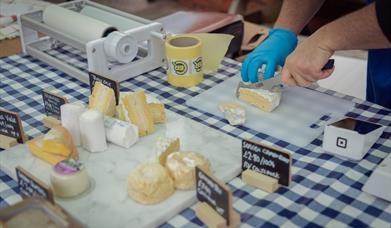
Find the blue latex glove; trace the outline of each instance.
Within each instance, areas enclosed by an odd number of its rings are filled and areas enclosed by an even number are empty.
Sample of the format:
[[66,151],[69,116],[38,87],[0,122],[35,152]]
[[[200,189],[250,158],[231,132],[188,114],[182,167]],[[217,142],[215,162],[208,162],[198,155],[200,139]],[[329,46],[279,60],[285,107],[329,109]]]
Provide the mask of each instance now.
[[264,64],[267,66],[263,75],[263,81],[271,78],[274,76],[275,70],[278,65],[283,66],[286,58],[297,46],[297,39],[296,35],[292,32],[286,29],[277,28],[271,30],[268,37],[257,47],[249,54],[245,60],[242,65],[241,72],[242,80],[246,82],[250,81],[252,84],[258,82],[258,69]]

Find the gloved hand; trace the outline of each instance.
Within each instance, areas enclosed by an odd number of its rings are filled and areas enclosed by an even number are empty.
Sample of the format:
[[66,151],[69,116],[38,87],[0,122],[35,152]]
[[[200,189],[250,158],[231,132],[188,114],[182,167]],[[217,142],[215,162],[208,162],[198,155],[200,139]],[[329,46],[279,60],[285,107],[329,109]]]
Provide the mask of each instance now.
[[295,48],[297,45],[297,39],[296,35],[292,32],[286,29],[279,28],[275,28],[270,31],[268,37],[256,48],[249,54],[245,60],[242,65],[241,72],[242,79],[245,83],[249,81],[252,83],[258,82],[258,69],[264,64],[267,66],[263,75],[263,80],[266,80],[274,76],[275,69],[278,65],[283,66],[286,58]]

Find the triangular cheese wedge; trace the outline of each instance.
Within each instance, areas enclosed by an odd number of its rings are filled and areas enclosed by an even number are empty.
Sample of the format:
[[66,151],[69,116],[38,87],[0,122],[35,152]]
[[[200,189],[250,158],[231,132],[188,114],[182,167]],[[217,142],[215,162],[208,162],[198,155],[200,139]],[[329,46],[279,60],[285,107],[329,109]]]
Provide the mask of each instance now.
[[115,115],[116,111],[116,103],[114,91],[113,89],[109,87],[104,85],[100,82],[96,82],[94,86],[93,91],[90,97],[89,98],[89,107],[90,109],[94,109],[101,112],[104,115],[110,116],[111,117]]
[[123,97],[122,103],[123,105],[122,110],[122,114],[118,115],[123,117],[121,118],[134,124],[138,127],[139,132],[139,136],[145,136],[152,133],[155,129],[153,120],[152,115],[149,109],[146,101],[146,97],[144,91],[140,90],[130,94]]
[[52,128],[45,136],[37,138],[28,142],[28,146],[33,155],[50,163],[51,164],[55,164],[58,162],[68,158],[72,158],[76,160],[80,157],[79,156],[76,146],[74,145],[72,137],[68,131],[68,130],[61,126],[57,125]]

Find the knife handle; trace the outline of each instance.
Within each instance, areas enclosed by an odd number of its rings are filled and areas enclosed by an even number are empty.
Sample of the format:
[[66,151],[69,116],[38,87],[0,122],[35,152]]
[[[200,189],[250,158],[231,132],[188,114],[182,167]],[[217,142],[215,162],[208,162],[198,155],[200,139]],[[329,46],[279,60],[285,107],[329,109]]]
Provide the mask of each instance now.
[[335,60],[333,59],[329,59],[325,65],[323,66],[322,71],[325,70],[331,69],[335,66],[334,65]]

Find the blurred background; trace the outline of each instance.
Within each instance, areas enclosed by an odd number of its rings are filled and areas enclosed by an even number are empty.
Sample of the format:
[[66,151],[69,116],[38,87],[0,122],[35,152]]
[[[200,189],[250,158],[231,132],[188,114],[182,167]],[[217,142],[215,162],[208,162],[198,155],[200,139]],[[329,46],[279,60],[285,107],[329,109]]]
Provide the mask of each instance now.
[[[282,0],[196,0],[96,0],[96,2],[129,12],[145,18],[153,20],[173,13],[177,11],[212,11],[216,12],[240,14],[244,17],[245,21],[253,22],[257,24],[272,25],[278,14],[281,6]],[[322,25],[331,21],[345,14],[360,8],[365,5],[365,0],[327,0],[323,6],[303,31],[304,36],[310,34]],[[59,3],[64,1],[57,0],[53,0],[49,2]]]

